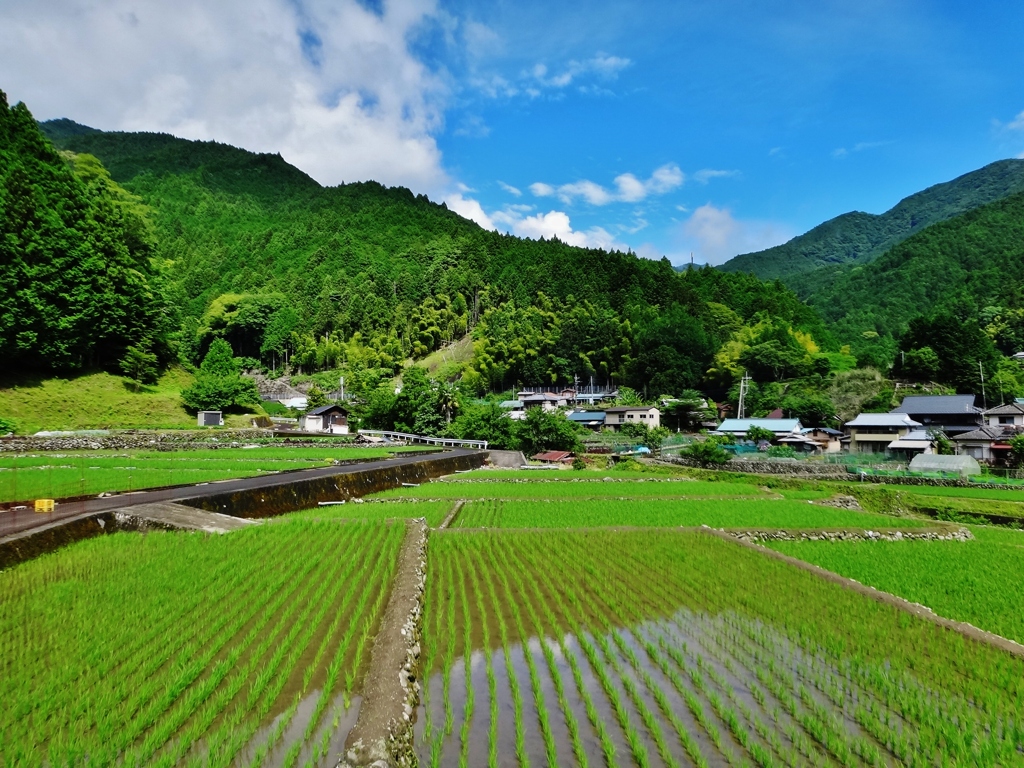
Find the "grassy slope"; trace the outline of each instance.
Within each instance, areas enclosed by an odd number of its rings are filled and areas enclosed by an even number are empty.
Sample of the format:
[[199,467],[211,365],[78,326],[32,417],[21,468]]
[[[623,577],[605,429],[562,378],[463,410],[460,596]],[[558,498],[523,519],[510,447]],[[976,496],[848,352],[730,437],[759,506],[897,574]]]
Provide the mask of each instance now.
[[[155,385],[136,393],[125,383],[125,379],[105,373],[93,373],[70,379],[49,379],[0,387],[0,415],[14,419],[19,434],[30,434],[42,430],[68,430],[113,428],[186,428],[195,426],[195,418],[181,406],[180,391],[191,383],[192,376],[181,368],[172,368],[165,373]],[[248,426],[250,419],[244,415],[228,415],[225,419],[226,426]]]

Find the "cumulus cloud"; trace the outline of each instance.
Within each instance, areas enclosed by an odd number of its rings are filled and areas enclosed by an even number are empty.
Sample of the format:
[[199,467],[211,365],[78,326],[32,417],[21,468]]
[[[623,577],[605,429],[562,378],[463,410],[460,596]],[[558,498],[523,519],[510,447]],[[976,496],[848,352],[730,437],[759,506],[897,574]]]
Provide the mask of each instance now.
[[682,250],[693,251],[698,261],[715,265],[720,264],[739,254],[759,251],[787,241],[795,235],[787,227],[775,222],[736,219],[729,209],[717,207],[709,203],[694,210],[691,216],[682,224]]
[[494,230],[497,228],[492,219],[484,210],[478,200],[467,198],[461,193],[454,193],[446,196],[444,201],[448,208],[464,218],[474,221],[485,229]]
[[602,227],[593,227],[584,231],[573,230],[568,214],[562,211],[552,210],[545,213],[539,212],[532,215],[525,215],[520,206],[507,208],[492,215],[492,219],[501,229],[517,236],[535,239],[557,237],[560,241],[574,246],[624,251],[628,251],[628,246],[616,240],[614,236]]
[[522,195],[522,191],[519,189],[502,181],[498,181],[498,186],[505,191],[512,195],[516,197],[520,197]]
[[0,79],[12,100],[24,100],[40,119],[63,116],[104,129],[164,131],[188,138],[220,140],[256,151],[277,152],[324,184],[370,178],[438,194],[450,185],[434,135],[441,129],[448,93],[444,80],[422,64],[408,46],[418,28],[437,14],[434,0],[391,0],[377,12],[354,0],[179,0],[174,3],[139,3],[134,0],[51,0],[43,11],[35,0],[9,0],[0,7]]
[[1024,131],[1024,111],[1021,111],[1015,118],[1006,125],[1006,128],[1010,130]]
[[685,176],[676,164],[667,164],[655,170],[647,180],[642,180],[631,173],[622,174],[613,179],[614,189],[609,189],[587,179],[555,187],[546,183],[538,182],[530,185],[529,189],[537,197],[557,196],[563,203],[570,204],[580,198],[592,205],[600,206],[615,202],[637,202],[651,195],[667,193],[681,186],[685,180]]

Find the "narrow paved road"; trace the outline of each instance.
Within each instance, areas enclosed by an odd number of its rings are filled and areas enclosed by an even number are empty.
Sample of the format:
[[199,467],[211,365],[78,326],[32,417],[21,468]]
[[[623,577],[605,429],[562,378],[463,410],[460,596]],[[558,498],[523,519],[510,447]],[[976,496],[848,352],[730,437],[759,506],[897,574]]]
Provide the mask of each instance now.
[[477,450],[454,449],[439,454],[421,455],[411,454],[341,466],[334,466],[292,471],[255,477],[220,481],[149,491],[139,491],[58,504],[53,513],[35,513],[32,509],[0,511],[0,540],[7,536],[67,519],[145,503],[176,501],[229,492],[286,485],[299,481],[321,477],[358,473],[363,471],[429,461],[436,458],[480,453]]

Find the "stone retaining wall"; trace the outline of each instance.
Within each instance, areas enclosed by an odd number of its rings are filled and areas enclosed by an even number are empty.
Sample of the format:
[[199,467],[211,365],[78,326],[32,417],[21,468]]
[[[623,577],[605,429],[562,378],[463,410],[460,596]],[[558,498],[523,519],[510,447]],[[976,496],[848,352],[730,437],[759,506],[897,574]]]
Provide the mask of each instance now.
[[99,435],[39,437],[30,436],[0,438],[0,452],[32,452],[82,450],[137,450],[141,449],[158,450],[208,449],[236,447],[240,444],[269,441],[272,435],[268,430],[254,429],[220,430],[208,430],[142,431],[138,432],[130,431]]
[[845,467],[838,465],[822,465],[793,462],[747,461],[730,461],[723,465],[710,467],[689,459],[663,457],[662,462],[707,470],[792,477],[797,477],[850,482],[863,482],[872,484],[972,488],[994,488],[1024,491],[1024,485],[987,485],[956,479],[942,479],[919,477],[896,477],[892,476],[860,475],[846,471]]
[[969,530],[961,528],[954,530],[885,530],[881,531],[865,530],[800,530],[796,531],[778,530],[758,530],[728,531],[737,539],[750,542],[769,541],[885,541],[967,541],[975,538]]

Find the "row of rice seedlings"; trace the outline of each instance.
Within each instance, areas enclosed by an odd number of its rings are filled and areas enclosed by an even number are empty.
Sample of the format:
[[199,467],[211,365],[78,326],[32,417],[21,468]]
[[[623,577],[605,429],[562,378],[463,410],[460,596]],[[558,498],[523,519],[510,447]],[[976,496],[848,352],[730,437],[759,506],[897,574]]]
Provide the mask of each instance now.
[[[360,597],[352,611],[345,635],[341,639],[338,651],[328,668],[323,690],[330,696],[356,632],[360,632],[352,662],[346,671],[345,688],[346,697],[351,694],[357,672],[360,668],[366,641],[380,611],[387,593],[384,589],[379,589],[372,607],[366,608],[367,603],[376,586],[389,583],[396,563],[395,554],[405,528],[400,526],[391,526],[385,544],[386,556],[377,555],[371,574],[355,581],[360,585]],[[304,653],[315,628],[315,624],[307,629],[301,640],[291,643],[292,650],[275,687],[264,699],[264,705],[243,731],[245,738],[236,734],[235,743],[248,744],[259,725],[267,716],[270,707],[278,698],[300,656]],[[264,758],[280,739],[296,711],[303,692],[299,691],[295,694],[291,703],[266,741],[258,747],[249,765],[261,765]],[[297,742],[285,756],[285,765],[293,764],[305,739]],[[227,760],[220,764],[227,766],[231,761]]]
[[[180,601],[184,609],[195,607],[194,619],[179,633],[168,632],[184,617],[173,599],[154,601],[154,630],[141,633],[141,641],[133,644],[132,631],[135,627],[129,621],[107,624],[111,632],[106,642],[92,640],[88,659],[74,659],[73,648],[67,647],[68,661],[60,667],[50,666],[31,664],[20,658],[23,652],[6,656],[10,670],[0,677],[9,684],[3,694],[12,719],[7,728],[0,727],[8,744],[20,743],[30,748],[47,742],[54,732],[64,731],[70,722],[89,728],[96,727],[95,719],[84,723],[95,698],[81,695],[83,691],[103,690],[106,685],[115,687],[103,695],[102,710],[114,712],[129,692],[137,692],[142,685],[152,684],[157,670],[203,629],[210,627],[211,614],[224,624],[234,617],[230,611],[218,616],[214,608],[244,585],[255,565],[249,562],[232,574],[221,568],[211,589],[194,592],[211,600],[205,612],[192,599]],[[23,606],[4,603],[8,615],[25,617]],[[67,627],[61,627],[56,637],[69,636],[73,641],[88,636],[84,627],[81,634],[69,634]],[[35,621],[32,626],[38,631],[53,624],[45,621]],[[34,645],[43,656],[48,652],[44,643]],[[114,546],[130,543],[125,540],[108,543]],[[80,572],[76,570],[77,578],[92,578]],[[24,675],[27,670],[36,670],[36,676]],[[53,717],[56,712],[67,713],[61,717]],[[183,589],[182,594],[192,597],[192,593]],[[233,603],[243,610],[244,603]],[[13,689],[20,682],[21,691]],[[89,617],[95,623],[95,613]]]
[[[821,712],[811,715],[794,707],[786,707],[787,713],[800,723],[803,729],[829,750],[844,765],[850,765],[854,753],[881,760],[875,748],[861,739],[853,738],[827,713]],[[676,641],[669,653],[675,661],[703,682],[702,672],[712,679],[722,693],[740,709],[745,718],[764,740],[769,743],[780,758],[787,760],[787,749],[777,739],[777,735],[753,712],[739,701],[732,684],[726,680],[698,654],[692,652],[685,642]],[[802,736],[790,730],[791,742],[808,757],[812,757]],[[671,591],[679,597],[691,600],[697,596],[688,591],[685,585],[676,584]],[[731,714],[725,710],[724,715],[741,744],[746,747],[747,733],[734,731]],[[709,652],[713,651],[704,635],[699,635],[698,640]],[[665,581],[660,580],[654,585],[654,589],[665,589]],[[751,694],[758,700],[759,689],[751,684]],[[768,756],[753,753],[756,759],[763,764]],[[683,659],[685,653],[690,653],[690,663],[695,664],[696,670]],[[670,622],[661,622],[661,626],[671,634]],[[711,632],[712,639],[721,642],[717,632]],[[722,658],[723,665],[731,663],[728,658]],[[683,626],[676,621],[675,626],[682,631]],[[749,667],[750,674],[755,674],[758,670]],[[762,691],[759,697],[764,698]]]
[[476,611],[481,623],[482,637],[481,644],[484,651],[488,691],[489,710],[488,715],[488,768],[496,768],[498,764],[498,748],[497,744],[499,711],[497,696],[497,684],[490,647],[490,636],[488,616],[490,612],[486,610],[483,592],[477,570],[483,571],[486,567],[479,558],[472,562],[468,570],[476,600]]
[[[628,651],[626,657],[674,728],[683,748],[697,765],[706,765],[706,760],[686,729],[674,714],[662,690],[641,666],[632,651],[621,642],[621,638],[610,621],[604,620],[602,629],[613,637],[620,648]],[[621,679],[624,687],[634,704],[657,747],[661,757],[668,765],[675,765],[676,761],[669,751],[666,740],[656,719],[641,697],[639,690],[619,663],[605,636],[597,635],[597,640],[605,656]],[[591,599],[596,598],[604,603],[606,613],[601,613],[606,616],[610,613],[617,616],[620,612],[616,605],[628,606],[635,604],[636,594],[624,595],[610,599],[603,594],[600,580],[593,580],[589,586],[592,592]],[[548,549],[549,556],[576,560],[581,553],[568,550],[562,545]],[[615,580],[604,582],[612,584]],[[621,597],[622,603],[616,603]]]
[[[161,754],[156,764],[168,766],[178,763],[190,748],[209,727],[213,720],[252,674],[269,678],[273,668],[260,670],[256,665],[264,653],[253,653],[244,669],[250,674],[242,674],[238,664],[243,654],[257,638],[262,625],[258,624],[251,629],[242,642],[234,644],[227,656],[214,666],[209,676],[192,688],[158,724],[148,733],[140,745],[128,751],[126,759],[133,764],[148,764],[160,748],[188,722],[184,733]],[[278,631],[265,638],[256,650],[264,650],[280,639],[279,633],[291,625],[291,630],[281,643],[287,642],[297,634],[300,626],[307,622],[314,605],[323,598],[329,583],[336,583],[341,569],[339,564],[325,575],[326,579],[318,584],[309,578],[307,592],[286,610],[275,626]],[[229,672],[235,673],[223,688],[218,688]],[[295,609],[305,604],[301,612]]]
[[496,572],[503,589],[503,595],[511,610],[516,631],[521,640],[523,653],[527,665],[537,713],[539,725],[549,766],[557,768],[558,764],[558,757],[549,719],[548,713],[537,667],[527,645],[528,634],[525,630],[519,604],[512,589],[507,571],[499,568]]
[[[182,648],[177,663],[164,664],[161,672],[141,681],[133,696],[118,706],[109,694],[94,690],[83,699],[95,702],[94,718],[81,720],[75,725],[89,729],[103,739],[90,748],[90,754],[98,758],[104,753],[115,755],[125,748],[166,710],[174,700],[199,674],[205,665],[248,619],[250,615],[264,604],[259,598],[269,599],[273,594],[268,591],[254,596],[248,606],[252,611],[240,615],[227,613],[227,617],[214,621],[205,634],[204,652],[197,655],[198,646],[194,641]],[[64,728],[60,738],[71,750],[75,739],[84,737],[84,732]],[[303,566],[297,564],[296,572]],[[61,750],[58,742],[56,753]]]
[[[686,643],[676,640],[669,644],[664,636],[657,639],[661,649],[666,652],[689,677],[694,686],[708,702],[717,716],[725,723],[740,745],[747,750],[758,764],[764,766],[774,763],[771,753],[753,738],[749,728],[753,729],[777,757],[787,763],[794,763],[795,757],[790,749],[780,742],[776,731],[740,700],[733,685],[722,676],[698,654],[692,654],[690,660],[693,664],[689,664],[682,658],[689,650]],[[692,598],[692,595],[684,595],[674,590],[667,589],[663,580],[657,580],[650,586],[663,599]],[[618,563],[623,569],[633,565],[632,577],[638,574],[641,578],[647,574],[646,566],[642,566],[627,556]],[[645,645],[648,655],[653,657],[656,653],[635,629],[632,634]],[[718,693],[706,682],[705,673],[717,686]],[[732,707],[738,709],[748,725],[744,726]],[[628,656],[632,656],[632,650],[623,645],[623,652]],[[727,705],[720,699],[720,694],[726,696],[732,706]],[[667,627],[666,622],[660,621],[660,626]],[[752,695],[757,699],[757,694],[752,690]]]
[[[535,636],[540,640],[540,644],[565,722],[577,763],[584,768],[589,764],[584,750],[579,731],[579,725],[567,701],[564,687],[553,652],[546,640],[543,625],[531,600],[525,595],[520,594],[519,596],[527,612]],[[522,572],[514,570],[509,561],[509,554],[503,549],[495,549],[491,540],[484,541],[491,553],[491,562],[496,556],[501,566],[506,572]],[[551,627],[557,634],[557,624],[552,623]],[[527,579],[532,584],[536,585],[534,579]],[[524,653],[527,648],[524,642]]]
[[[979,723],[979,713],[958,694],[937,696],[914,681],[889,669],[883,670],[872,665],[862,667],[862,682],[881,696],[881,707],[871,706],[859,708],[855,713],[856,719],[878,740],[902,759],[910,759],[913,755],[922,753],[933,754],[962,753],[965,757],[974,754],[973,744],[983,751],[1013,750],[1013,743],[1006,744],[1006,730],[999,721]],[[914,714],[915,723],[909,736],[906,728],[899,727],[885,714],[886,710]],[[992,742],[992,734],[1001,734],[1003,747],[999,747]],[[978,735],[966,740],[963,735],[976,731]]]
[[[802,728],[844,765],[856,764],[855,756],[872,765],[884,765],[884,759],[877,747],[863,738],[847,739],[835,713],[829,711],[810,696],[808,691],[797,683],[797,676],[807,673],[804,660],[789,656],[783,664],[779,664],[780,656],[768,657],[755,651],[739,634],[723,632],[712,635],[712,640],[718,647],[722,658],[736,660],[745,668],[751,671],[774,699]],[[830,697],[831,703],[841,712],[845,711],[846,697],[841,691]],[[796,670],[796,674],[785,674],[784,669]],[[763,701],[767,695],[762,691],[759,695]],[[860,723],[860,717],[853,718]]]
[[[876,662],[857,665],[863,670],[862,684],[882,695],[885,706],[894,711],[914,714],[914,734],[918,741],[919,754],[931,755],[930,759],[952,757],[976,764],[991,764],[992,755],[1015,757],[1021,743],[1019,736],[1019,702],[1004,693],[1021,682],[1006,675],[1011,667],[1019,667],[1019,662],[906,616],[900,617],[897,629],[887,616],[892,616],[872,602],[852,597],[844,605],[844,622],[858,627],[858,633],[891,633],[885,646],[887,658],[884,666]],[[822,606],[822,616],[830,609],[827,587],[807,578],[800,572],[765,564],[761,570],[774,573],[773,594],[803,601],[802,606]],[[812,635],[801,625],[786,620],[780,624],[796,644],[810,652],[821,651],[835,658],[847,657],[846,640],[841,645],[833,635],[816,632]],[[945,650],[924,655],[910,651],[904,632],[927,636]],[[889,741],[874,733],[876,739],[892,748],[901,759],[914,759],[914,751],[910,745],[901,745],[904,735],[895,732]],[[948,673],[957,667],[966,668],[967,651],[981,662],[965,676],[955,678],[963,691],[950,690]],[[929,692],[903,671],[908,663],[914,663],[915,674],[923,671],[932,676],[941,693]],[[694,588],[704,594],[728,589],[722,585],[704,580]],[[1002,689],[997,693],[991,686],[1001,678]],[[939,678],[936,673],[945,666],[948,675]],[[732,601],[735,596],[726,592],[724,601]],[[756,603],[758,609],[775,606]],[[972,734],[968,740],[962,736],[965,731]],[[736,567],[744,563],[736,558]],[[968,691],[974,703],[969,704]],[[948,713],[959,713],[951,719]]]
[[[230,674],[247,656],[252,664],[257,663],[266,651],[250,652],[249,647],[271,616],[277,615],[279,621],[268,636],[268,643],[280,634],[298,606],[305,602],[308,609],[318,614],[312,622],[305,613],[295,619],[290,637],[298,648],[291,656],[270,660],[281,665],[276,685],[279,692],[291,675],[290,671],[309,638],[298,636],[298,629],[308,626],[309,637],[321,623],[330,597],[321,594],[322,601],[290,593],[292,587],[310,588],[319,583],[327,590],[344,583],[341,571],[310,579],[314,567],[322,562],[342,568],[349,560],[342,549],[340,560],[332,560],[326,553],[322,559],[288,559],[289,568],[279,581],[261,584],[258,573],[245,591],[248,602],[235,598],[226,604],[228,621],[217,620],[216,632],[203,648],[192,642],[183,646],[179,663],[164,663],[159,674],[153,676],[154,685],[147,681],[140,696],[132,698],[135,718],[121,716],[117,707],[101,711],[104,716],[121,717],[122,728],[114,729],[109,743],[93,746],[76,740],[74,733],[65,731],[61,738],[52,741],[48,751],[55,763],[74,762],[67,757],[69,749],[80,755],[87,746],[91,761],[104,762],[101,755],[106,754],[112,759],[146,731],[142,740],[126,753],[124,759],[143,762],[173,763],[186,752],[186,743],[195,742],[246,680],[247,674]],[[300,541],[306,530],[305,526],[293,530],[273,533],[273,537],[292,543]],[[351,533],[328,525],[318,531],[332,540],[353,539]],[[266,571],[267,559],[248,560]],[[262,702],[263,714],[275,698],[276,694]],[[249,630],[244,638],[237,636],[238,629],[247,625]],[[22,761],[32,765],[35,761],[23,750]],[[263,615],[254,627],[250,617]],[[246,609],[238,613],[231,611],[237,605]],[[270,573],[280,574],[280,568],[271,568]],[[175,742],[167,741],[178,732]],[[356,664],[362,656],[357,653]]]
[[[663,690],[642,665],[632,649],[625,642],[616,627],[606,620],[604,630],[613,640],[616,646],[655,701],[663,715],[673,727],[681,745],[693,762],[700,766],[707,766],[707,760],[701,753],[698,746],[684,724],[677,717]],[[600,581],[591,585],[595,596],[603,602],[608,613],[620,617],[624,614],[634,613],[634,620],[642,621],[643,617],[636,609],[638,593],[629,589],[621,578]],[[665,763],[675,764],[675,758],[667,754],[667,745],[653,716],[641,699],[635,685],[617,662],[613,662],[616,666],[625,685],[654,739]],[[606,657],[613,658],[614,653],[605,639],[601,638]],[[602,583],[607,585],[610,595],[602,590]],[[719,739],[716,746],[720,745]]]
[[483,567],[482,573],[490,602],[494,606],[497,617],[499,633],[513,705],[513,716],[516,756],[520,766],[528,766],[529,762],[525,746],[525,731],[522,694],[516,677],[511,653],[508,628],[503,613],[499,610],[500,602],[492,569]]
[[470,729],[475,703],[475,694],[472,682],[472,672],[471,665],[473,644],[472,643],[472,620],[469,606],[467,577],[464,568],[463,557],[456,546],[456,574],[462,614],[463,636],[463,651],[462,656],[464,668],[465,700],[462,725],[460,730],[459,767],[464,768],[468,765],[468,753]]
[[[560,592],[556,594],[556,600],[562,615],[561,619],[556,615],[548,601],[541,595],[536,578],[528,578],[523,581],[530,586],[535,603],[540,605],[550,626],[557,636],[560,651],[569,665],[579,694],[591,725],[598,737],[605,761],[608,766],[616,766],[615,753],[615,746],[608,732],[603,719],[597,710],[590,692],[583,679],[582,672],[575,654],[567,645],[563,633],[557,628],[568,621]],[[521,572],[537,574],[544,571],[537,569],[537,563],[530,557],[530,553],[523,553],[526,559],[520,559],[520,554],[517,548],[509,547],[509,554]],[[574,752],[581,767],[588,763],[580,741],[580,736],[577,729],[573,731]],[[560,700],[564,709],[566,705]]]

